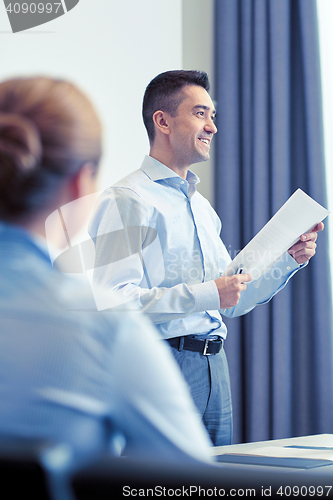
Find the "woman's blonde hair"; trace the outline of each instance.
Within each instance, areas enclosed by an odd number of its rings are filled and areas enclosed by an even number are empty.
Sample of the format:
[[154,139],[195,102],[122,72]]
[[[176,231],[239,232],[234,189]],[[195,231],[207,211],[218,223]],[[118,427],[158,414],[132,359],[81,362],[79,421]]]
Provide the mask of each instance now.
[[97,166],[101,155],[101,124],[95,109],[86,95],[70,82],[43,77],[34,78],[17,78],[0,83],[0,218],[11,219],[32,215],[35,211],[46,206],[67,177],[77,174],[84,163],[89,162]]

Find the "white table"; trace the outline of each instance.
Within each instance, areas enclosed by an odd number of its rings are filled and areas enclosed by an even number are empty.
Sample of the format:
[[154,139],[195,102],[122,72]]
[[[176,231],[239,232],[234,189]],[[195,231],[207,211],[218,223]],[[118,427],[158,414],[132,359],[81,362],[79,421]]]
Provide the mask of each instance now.
[[[239,481],[244,489],[248,481],[250,485],[256,484],[256,495],[261,497],[268,496],[281,499],[289,497],[292,498],[333,498],[333,464],[319,467],[309,468],[301,468],[284,466],[258,465],[239,463],[225,463],[221,462],[219,465],[223,471],[224,476],[230,473],[230,477],[239,477]],[[211,450],[212,456],[216,456],[229,453],[240,455],[244,452],[254,452],[255,448],[292,446],[327,447],[333,447],[333,434],[323,434],[317,435],[297,437],[293,438],[241,444],[227,446],[215,447]]]

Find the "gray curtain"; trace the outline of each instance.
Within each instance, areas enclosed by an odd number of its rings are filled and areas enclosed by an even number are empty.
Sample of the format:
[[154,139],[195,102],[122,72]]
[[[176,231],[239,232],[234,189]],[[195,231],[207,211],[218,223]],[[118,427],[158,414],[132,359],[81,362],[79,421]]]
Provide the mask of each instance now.
[[[232,256],[250,240],[298,187],[327,207],[324,163],[318,30],[315,0],[216,0],[216,95],[218,114],[216,189],[216,208],[223,224],[222,238]],[[286,288],[265,305],[260,306],[244,317],[226,321],[229,331],[226,346],[231,375],[234,415],[234,442],[244,442],[320,433],[333,432],[332,419],[333,414],[332,339],[332,305],[328,248],[328,235],[325,231],[319,234],[317,253],[306,268],[296,274]]]

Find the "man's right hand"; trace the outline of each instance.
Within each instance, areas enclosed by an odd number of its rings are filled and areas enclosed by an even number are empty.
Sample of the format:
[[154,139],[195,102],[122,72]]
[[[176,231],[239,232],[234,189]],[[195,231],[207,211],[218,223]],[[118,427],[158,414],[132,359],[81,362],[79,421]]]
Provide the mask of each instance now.
[[221,277],[215,280],[216,285],[219,293],[220,301],[220,308],[224,309],[233,307],[238,304],[241,294],[247,287],[245,283],[252,280],[252,276],[249,274],[237,274],[232,276],[226,277]]

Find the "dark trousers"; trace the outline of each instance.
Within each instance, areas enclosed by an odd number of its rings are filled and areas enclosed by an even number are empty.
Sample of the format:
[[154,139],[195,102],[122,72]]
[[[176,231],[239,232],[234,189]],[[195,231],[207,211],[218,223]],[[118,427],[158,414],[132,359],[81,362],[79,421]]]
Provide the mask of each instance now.
[[199,353],[185,350],[179,351],[175,348],[171,348],[173,354],[180,367],[185,378],[190,388],[192,397],[212,441],[215,446],[227,445],[231,444],[232,436],[232,406],[228,365],[224,349],[219,353],[214,355],[206,356]]

